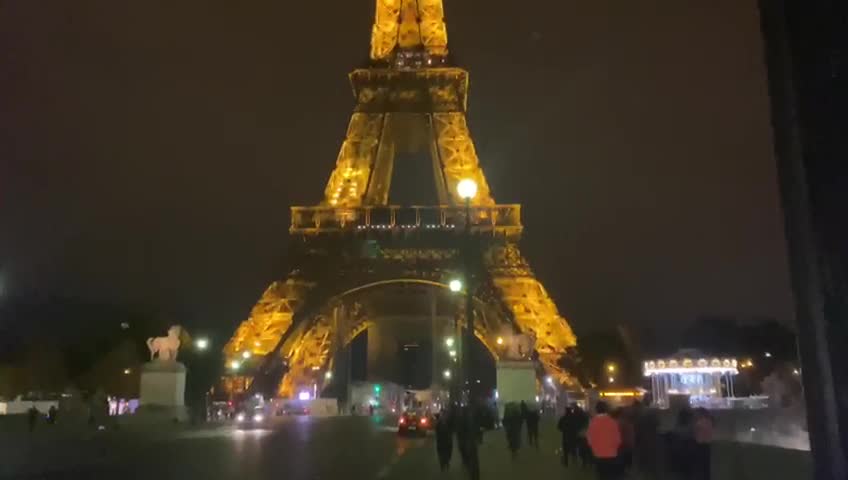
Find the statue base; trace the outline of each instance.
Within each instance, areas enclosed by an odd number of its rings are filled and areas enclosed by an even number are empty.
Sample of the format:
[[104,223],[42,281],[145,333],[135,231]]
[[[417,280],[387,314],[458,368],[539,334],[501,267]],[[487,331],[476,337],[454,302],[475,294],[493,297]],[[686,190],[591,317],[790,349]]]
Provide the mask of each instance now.
[[184,422],[188,420],[188,412],[184,402],[186,375],[187,369],[183,364],[176,361],[158,361],[154,360],[145,364],[141,367],[139,406],[134,416],[148,420],[152,423],[169,422]]
[[496,377],[498,398],[497,403],[499,418],[503,418],[504,408],[507,403],[519,403],[523,401],[529,405],[536,404],[536,365],[534,361],[520,360],[502,360],[497,362],[496,369]]

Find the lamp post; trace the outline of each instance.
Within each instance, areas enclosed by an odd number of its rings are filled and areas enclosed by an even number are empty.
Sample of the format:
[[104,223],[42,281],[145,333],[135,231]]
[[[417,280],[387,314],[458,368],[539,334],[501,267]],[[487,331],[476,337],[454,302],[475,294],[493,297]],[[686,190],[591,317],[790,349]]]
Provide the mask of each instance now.
[[[466,331],[464,336],[462,349],[465,373],[464,377],[469,383],[469,403],[471,399],[470,387],[473,375],[471,351],[474,335],[474,328],[471,275],[472,271],[472,249],[471,226],[472,222],[471,209],[471,201],[476,196],[478,187],[473,179],[466,178],[457,183],[457,192],[464,201],[465,207],[465,220],[463,258],[465,284],[465,305]],[[460,388],[465,388],[463,383]]]

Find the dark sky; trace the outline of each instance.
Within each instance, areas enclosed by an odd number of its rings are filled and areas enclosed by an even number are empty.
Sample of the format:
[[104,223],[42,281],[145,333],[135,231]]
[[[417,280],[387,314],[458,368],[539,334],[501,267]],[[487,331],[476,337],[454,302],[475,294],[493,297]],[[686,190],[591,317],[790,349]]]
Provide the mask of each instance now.
[[[316,204],[336,157],[353,103],[345,74],[367,57],[373,0],[212,2],[204,1],[6,1],[0,1],[0,202],[0,276],[8,294],[35,291],[156,306],[228,328],[241,320],[284,262],[290,204]],[[770,132],[756,0],[721,0],[713,2],[581,0],[445,0],[451,52],[472,74],[469,121],[488,180],[499,203],[522,202],[525,227],[524,252],[578,333],[619,323],[665,328],[682,325],[701,315],[771,316],[790,321],[791,306]]]

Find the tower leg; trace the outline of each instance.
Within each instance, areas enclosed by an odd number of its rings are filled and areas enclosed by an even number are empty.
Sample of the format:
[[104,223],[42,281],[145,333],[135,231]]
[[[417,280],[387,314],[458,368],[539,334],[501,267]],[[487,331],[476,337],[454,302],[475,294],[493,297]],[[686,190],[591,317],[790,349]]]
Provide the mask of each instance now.
[[522,256],[516,244],[507,242],[490,248],[486,253],[484,259],[491,281],[502,304],[512,316],[517,327],[525,334],[531,335],[535,342],[535,349],[546,372],[554,377],[560,383],[573,384],[574,380],[558,362],[569,348],[576,346],[576,338],[566,320],[560,315],[554,303],[542,285],[536,278],[526,261]]

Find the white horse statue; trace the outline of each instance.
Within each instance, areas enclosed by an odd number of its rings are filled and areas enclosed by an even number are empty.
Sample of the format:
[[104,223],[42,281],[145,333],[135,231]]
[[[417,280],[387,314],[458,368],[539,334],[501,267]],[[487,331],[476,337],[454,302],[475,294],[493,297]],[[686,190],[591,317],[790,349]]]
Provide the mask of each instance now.
[[146,342],[151,354],[151,361],[158,354],[159,361],[176,361],[178,350],[180,346],[180,335],[182,331],[181,327],[176,325],[169,328],[168,335],[164,337],[148,338]]

